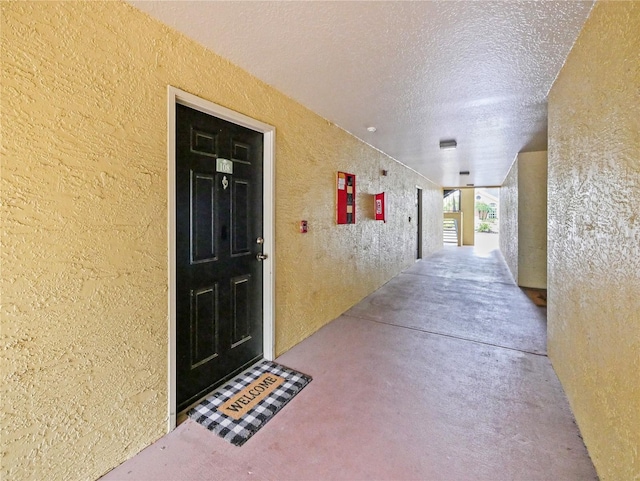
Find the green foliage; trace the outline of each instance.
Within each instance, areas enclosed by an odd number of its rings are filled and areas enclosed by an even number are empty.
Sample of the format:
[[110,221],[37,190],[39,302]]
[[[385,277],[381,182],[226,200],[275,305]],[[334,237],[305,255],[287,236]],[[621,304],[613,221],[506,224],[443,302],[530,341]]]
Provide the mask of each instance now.
[[489,205],[483,202],[476,202],[475,207],[478,214],[479,219],[483,221],[487,219],[492,209]]
[[487,212],[487,213],[491,211],[491,207],[487,204],[483,202],[476,202],[476,210],[479,212]]
[[488,233],[492,232],[490,224],[486,222],[481,222],[475,231],[480,232]]

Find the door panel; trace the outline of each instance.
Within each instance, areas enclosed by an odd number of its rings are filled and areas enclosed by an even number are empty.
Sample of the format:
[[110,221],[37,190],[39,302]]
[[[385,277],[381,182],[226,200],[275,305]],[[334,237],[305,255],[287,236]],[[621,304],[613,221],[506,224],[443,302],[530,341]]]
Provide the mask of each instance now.
[[192,194],[191,203],[191,238],[192,242],[191,247],[191,259],[192,263],[212,261],[216,260],[215,211],[216,200],[215,197],[215,179],[213,175],[192,172],[191,187]]
[[252,242],[249,236],[251,223],[250,216],[251,212],[250,207],[250,186],[248,181],[244,179],[234,179],[232,185],[232,195],[233,199],[232,204],[232,255],[236,256],[241,255],[250,255],[252,246],[256,241]]
[[232,343],[236,345],[249,339],[250,337],[250,301],[249,297],[251,288],[251,275],[246,275],[237,277],[231,280],[232,288],[232,293],[233,311],[232,315],[233,323],[233,330]]
[[[176,358],[177,406],[181,410],[262,356],[263,315],[262,308],[262,263],[255,258],[262,246],[255,241],[262,236],[262,169],[263,143],[262,134],[178,104],[176,108]],[[217,172],[217,158],[232,160],[233,171]]]
[[219,313],[218,283],[212,286],[192,291],[191,300],[191,328],[190,332],[191,336],[191,369],[196,367],[218,355]]

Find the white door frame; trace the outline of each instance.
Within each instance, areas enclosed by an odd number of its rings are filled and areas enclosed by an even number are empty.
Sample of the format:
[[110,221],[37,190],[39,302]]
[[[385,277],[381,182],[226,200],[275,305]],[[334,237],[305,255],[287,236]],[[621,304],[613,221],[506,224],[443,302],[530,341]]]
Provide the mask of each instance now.
[[263,354],[265,359],[271,360],[275,359],[274,262],[275,244],[274,225],[274,179],[275,157],[275,127],[266,124],[221,106],[205,100],[174,87],[168,85],[167,142],[168,174],[168,272],[169,276],[168,303],[169,316],[168,351],[168,432],[176,427],[176,340],[176,205],[175,173],[176,143],[176,103],[181,104],[244,127],[263,133],[263,170],[264,174],[263,187],[263,234],[264,242],[262,251],[270,256],[263,262]]

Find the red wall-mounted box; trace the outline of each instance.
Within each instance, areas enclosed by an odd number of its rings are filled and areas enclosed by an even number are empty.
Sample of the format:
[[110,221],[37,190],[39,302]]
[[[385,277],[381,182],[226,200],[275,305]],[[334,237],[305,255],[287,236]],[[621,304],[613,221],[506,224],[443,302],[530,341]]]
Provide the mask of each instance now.
[[338,172],[337,177],[337,224],[355,224],[356,220],[356,178],[354,174]]
[[374,199],[374,212],[375,220],[381,220],[386,223],[385,208],[385,193],[383,192],[378,194],[375,194]]

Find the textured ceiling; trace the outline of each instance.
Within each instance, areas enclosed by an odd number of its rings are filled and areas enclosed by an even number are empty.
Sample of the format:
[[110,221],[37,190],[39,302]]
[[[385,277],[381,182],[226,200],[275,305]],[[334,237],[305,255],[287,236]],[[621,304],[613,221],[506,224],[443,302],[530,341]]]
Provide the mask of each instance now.
[[[546,150],[546,99],[550,89],[594,2],[558,1],[395,1],[305,1],[291,2],[269,1],[250,2],[202,1],[132,1],[128,2],[241,67],[341,127],[443,186],[500,185],[518,151]],[[457,150],[440,151],[439,139],[457,139]],[[374,134],[367,131],[369,125],[378,128]],[[469,176],[459,176],[461,170],[471,171]]]

